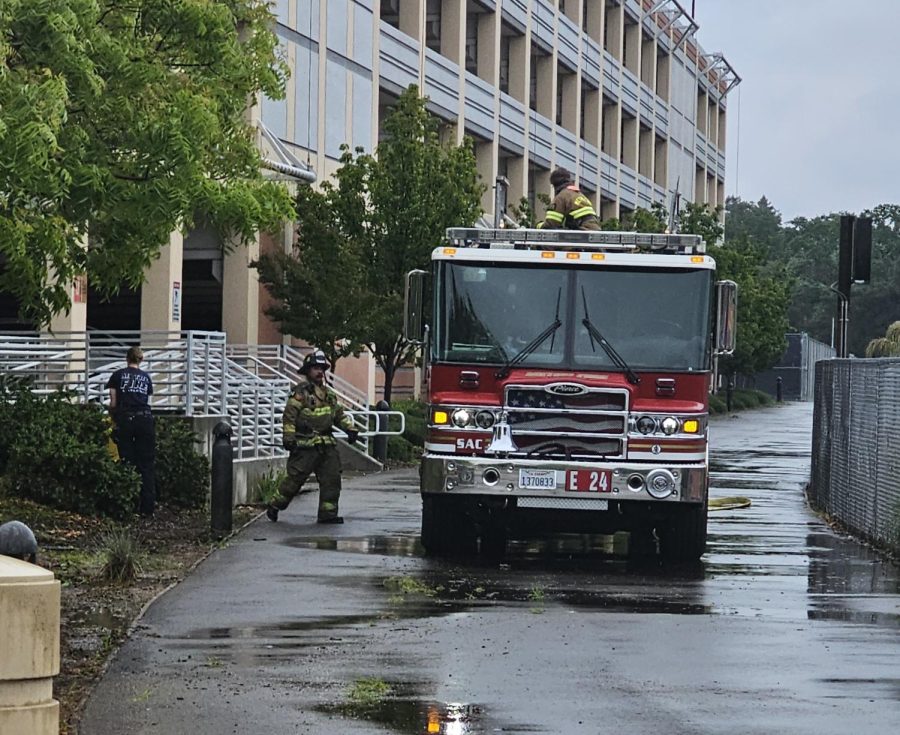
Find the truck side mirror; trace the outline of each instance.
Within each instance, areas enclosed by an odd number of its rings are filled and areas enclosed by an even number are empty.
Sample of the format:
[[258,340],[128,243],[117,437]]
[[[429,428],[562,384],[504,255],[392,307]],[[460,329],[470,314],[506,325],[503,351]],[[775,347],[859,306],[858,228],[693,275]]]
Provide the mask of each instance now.
[[415,344],[422,344],[424,332],[424,283],[428,272],[421,270],[412,270],[406,274],[405,284],[404,337],[408,342]]
[[736,346],[737,290],[737,284],[729,279],[716,282],[716,314],[715,337],[715,354],[731,355],[734,351]]

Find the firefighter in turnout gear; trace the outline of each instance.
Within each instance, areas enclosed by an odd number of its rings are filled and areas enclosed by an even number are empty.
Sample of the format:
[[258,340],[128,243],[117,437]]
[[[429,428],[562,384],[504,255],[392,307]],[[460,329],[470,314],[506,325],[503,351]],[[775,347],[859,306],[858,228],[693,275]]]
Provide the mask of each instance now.
[[325,372],[330,366],[324,352],[316,350],[306,356],[299,371],[304,379],[293,388],[283,414],[283,446],[291,453],[287,462],[287,476],[281,485],[278,494],[267,507],[267,517],[277,522],[279,511],[286,509],[291,501],[301,490],[309,475],[315,472],[319,485],[318,523],[343,523],[343,518],[337,513],[341,488],[341,465],[333,430],[336,426],[345,432],[351,444],[359,437],[352,420],[338,403],[336,395],[325,383]]
[[546,213],[544,221],[539,224],[538,228],[557,229],[590,230],[600,230],[600,223],[592,204],[574,183],[574,176],[566,169],[561,167],[555,169],[550,176],[550,181],[554,188],[554,200]]

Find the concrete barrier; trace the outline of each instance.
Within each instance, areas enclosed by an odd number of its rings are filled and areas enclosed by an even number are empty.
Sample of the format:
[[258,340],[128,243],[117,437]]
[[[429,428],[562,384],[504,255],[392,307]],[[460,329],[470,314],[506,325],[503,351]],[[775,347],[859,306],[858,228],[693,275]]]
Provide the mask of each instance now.
[[57,735],[59,731],[59,704],[53,697],[53,676],[59,673],[60,585],[52,573],[32,564],[0,555],[0,732],[4,735]]

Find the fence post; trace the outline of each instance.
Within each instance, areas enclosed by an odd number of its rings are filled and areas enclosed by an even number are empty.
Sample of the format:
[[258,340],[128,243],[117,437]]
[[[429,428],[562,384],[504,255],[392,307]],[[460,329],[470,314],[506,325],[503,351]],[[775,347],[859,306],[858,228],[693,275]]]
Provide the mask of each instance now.
[[193,416],[193,372],[192,345],[193,333],[189,330],[186,334],[186,353],[185,357],[186,365],[186,393],[185,410],[187,416]]
[[783,402],[783,379],[780,375],[776,379],[776,401],[779,403]]
[[[387,454],[388,437],[380,433],[374,437],[373,454],[374,458],[383,464],[386,460]],[[387,430],[388,426],[388,417],[383,413],[377,414],[377,431],[382,432]],[[377,412],[384,412],[390,410],[390,404],[384,400],[380,400],[376,405]]]
[[233,480],[232,469],[233,455],[231,443],[231,426],[225,422],[218,422],[213,430],[215,439],[212,450],[211,475],[211,496],[210,509],[211,529],[214,536],[219,538],[231,532],[232,528],[233,490]]

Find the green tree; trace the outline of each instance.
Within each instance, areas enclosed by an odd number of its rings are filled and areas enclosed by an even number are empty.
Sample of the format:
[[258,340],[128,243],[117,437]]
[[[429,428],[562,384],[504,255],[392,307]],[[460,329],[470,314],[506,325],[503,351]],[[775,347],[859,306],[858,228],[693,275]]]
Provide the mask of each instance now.
[[781,275],[773,275],[767,271],[764,249],[752,242],[745,234],[724,244],[718,244],[724,231],[719,221],[719,209],[710,209],[707,205],[689,204],[680,214],[681,232],[702,235],[707,244],[708,253],[717,261],[717,278],[735,281],[738,285],[737,344],[734,355],[720,358],[720,370],[727,375],[742,374],[751,375],[772,367],[783,353],[786,346],[785,334],[788,330],[787,311],[790,295],[790,280]]
[[0,242],[0,287],[18,297],[25,315],[41,323],[70,306],[66,288],[77,275],[89,272],[92,284],[108,294],[125,282],[136,286],[173,229],[190,226],[199,212],[224,234],[246,241],[262,228],[271,228],[292,215],[290,198],[283,186],[262,179],[259,155],[244,112],[262,93],[275,99],[283,94],[285,67],[276,58],[277,43],[268,6],[256,0],[133,0],[127,3],[91,0],[6,0],[0,4]]
[[360,288],[364,278],[357,241],[346,238],[335,209],[341,204],[340,193],[330,182],[324,182],[320,191],[307,187],[300,188],[296,201],[298,221],[297,238],[292,255],[281,251],[265,255],[250,265],[258,269],[259,279],[273,298],[273,303],[264,312],[278,324],[282,332],[299,338],[324,350],[333,367],[343,357],[360,354],[365,344],[348,336],[356,333],[358,323],[363,319],[365,306],[361,301]]
[[737,197],[726,198],[724,233],[725,240],[751,241],[768,256],[782,248],[784,236],[781,215],[767,199],[764,195],[757,203],[746,202]]
[[[810,218],[797,218],[784,227],[784,245],[771,253],[772,267],[778,267],[794,275],[795,285],[788,314],[792,328],[806,332],[826,343],[831,339],[833,320],[836,314],[837,297],[830,287],[837,282],[840,219],[841,212]],[[850,308],[849,347],[852,354],[863,355],[870,340],[884,334],[890,324],[900,318],[900,204],[881,204],[859,215],[871,217],[873,230],[871,282],[852,286]]]
[[[329,330],[333,338],[344,337],[351,344],[366,345],[385,375],[385,400],[391,400],[393,378],[398,368],[414,359],[415,349],[402,335],[404,276],[410,269],[428,269],[431,250],[441,243],[449,226],[471,226],[481,213],[480,201],[484,188],[478,176],[472,144],[468,140],[459,146],[440,142],[437,120],[429,114],[416,86],[412,86],[403,93],[383,124],[384,135],[374,155],[344,147],[334,181],[323,184],[321,198],[309,197],[316,206],[300,206],[298,223],[301,236],[300,258],[315,238],[326,251],[330,243],[342,255],[329,265],[326,258],[305,262],[307,280],[327,285],[334,292],[328,304],[342,315]],[[297,323],[305,317],[283,301],[282,323]],[[298,273],[285,268],[286,289],[301,290],[304,282],[289,283]],[[344,297],[347,304],[335,305],[334,299]],[[331,268],[337,264],[340,273],[336,279]]]

